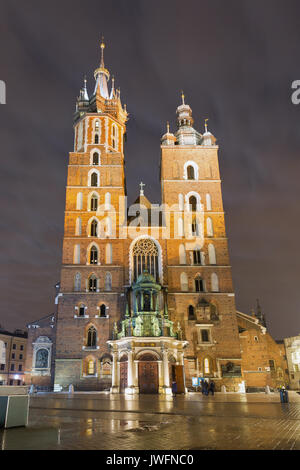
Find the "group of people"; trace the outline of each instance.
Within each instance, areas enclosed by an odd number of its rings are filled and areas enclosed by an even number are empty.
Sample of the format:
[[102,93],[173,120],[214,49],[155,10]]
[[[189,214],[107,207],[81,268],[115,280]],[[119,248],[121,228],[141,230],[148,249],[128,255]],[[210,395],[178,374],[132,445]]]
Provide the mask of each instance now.
[[215,384],[213,380],[210,380],[209,382],[205,380],[202,380],[201,385],[201,390],[202,394],[208,396],[210,392],[214,397],[215,389]]

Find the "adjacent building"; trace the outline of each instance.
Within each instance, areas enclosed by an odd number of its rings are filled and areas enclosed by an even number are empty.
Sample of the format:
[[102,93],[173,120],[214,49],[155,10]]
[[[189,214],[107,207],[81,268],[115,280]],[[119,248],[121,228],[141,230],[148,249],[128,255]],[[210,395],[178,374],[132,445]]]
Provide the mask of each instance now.
[[289,372],[290,386],[291,389],[300,390],[300,334],[294,337],[284,338],[284,342],[286,353]]
[[4,385],[19,386],[24,384],[25,380],[25,364],[27,349],[27,333],[20,330],[15,330],[13,333],[0,328],[0,385]]

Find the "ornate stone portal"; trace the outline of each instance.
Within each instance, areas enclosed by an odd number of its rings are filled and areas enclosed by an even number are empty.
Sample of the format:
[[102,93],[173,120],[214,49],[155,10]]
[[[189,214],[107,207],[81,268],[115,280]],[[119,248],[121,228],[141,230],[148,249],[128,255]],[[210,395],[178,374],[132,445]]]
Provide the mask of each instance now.
[[132,394],[137,393],[151,393],[172,394],[172,382],[176,382],[177,392],[185,393],[184,356],[184,349],[188,343],[182,340],[182,331],[179,323],[175,331],[173,322],[169,320],[167,302],[167,289],[163,288],[147,270],[139,275],[136,281],[127,291],[127,297],[125,317],[121,322],[120,332],[116,323],[114,327],[113,340],[107,342],[112,348],[113,364],[111,393],[118,393],[123,392]]

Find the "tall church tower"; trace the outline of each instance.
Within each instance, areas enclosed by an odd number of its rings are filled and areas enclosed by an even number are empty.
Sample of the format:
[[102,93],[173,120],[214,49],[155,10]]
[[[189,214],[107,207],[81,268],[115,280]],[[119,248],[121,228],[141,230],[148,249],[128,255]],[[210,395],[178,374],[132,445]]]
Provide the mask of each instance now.
[[170,228],[170,237],[167,241],[167,257],[166,264],[168,288],[168,306],[171,320],[180,322],[189,345],[185,355],[185,372],[188,384],[192,377],[200,377],[215,378],[217,386],[226,385],[231,389],[237,388],[241,381],[241,355],[236,316],[235,297],[233,289],[225,226],[218,158],[218,148],[215,137],[209,132],[205,120],[205,131],[203,135],[193,128],[192,110],[185,102],[185,98],[182,93],[182,103],[177,109],[177,130],[175,134],[171,133],[168,125],[167,133],[163,136],[161,148],[161,176],[162,200],[165,210],[165,216]]
[[61,288],[58,309],[56,363],[55,368],[55,383],[57,387],[75,383],[78,389],[94,389],[110,386],[111,374],[107,342],[111,336],[114,322],[120,319],[120,313],[124,308],[124,301],[121,292],[124,284],[123,251],[120,229],[124,221],[124,197],[126,193],[124,169],[124,151],[123,144],[126,131],[127,111],[121,104],[120,91],[115,89],[114,78],[109,91],[110,72],[105,68],[104,59],[105,43],[101,41],[101,63],[95,71],[95,86],[93,94],[89,98],[86,79],[77,101],[74,119],[74,130],[75,134],[74,151],[70,152],[66,193],[65,221],[61,278]]

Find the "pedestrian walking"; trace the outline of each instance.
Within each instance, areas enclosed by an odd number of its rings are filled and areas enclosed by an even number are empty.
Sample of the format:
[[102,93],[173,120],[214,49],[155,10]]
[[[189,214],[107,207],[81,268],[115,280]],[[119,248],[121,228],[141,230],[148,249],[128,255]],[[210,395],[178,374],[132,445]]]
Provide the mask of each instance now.
[[211,392],[212,396],[214,396],[215,390],[215,384],[213,380],[211,382],[210,380],[209,388],[209,392]]
[[207,381],[204,381],[203,385],[204,389],[204,392],[205,396],[208,396],[209,390],[209,386]]

